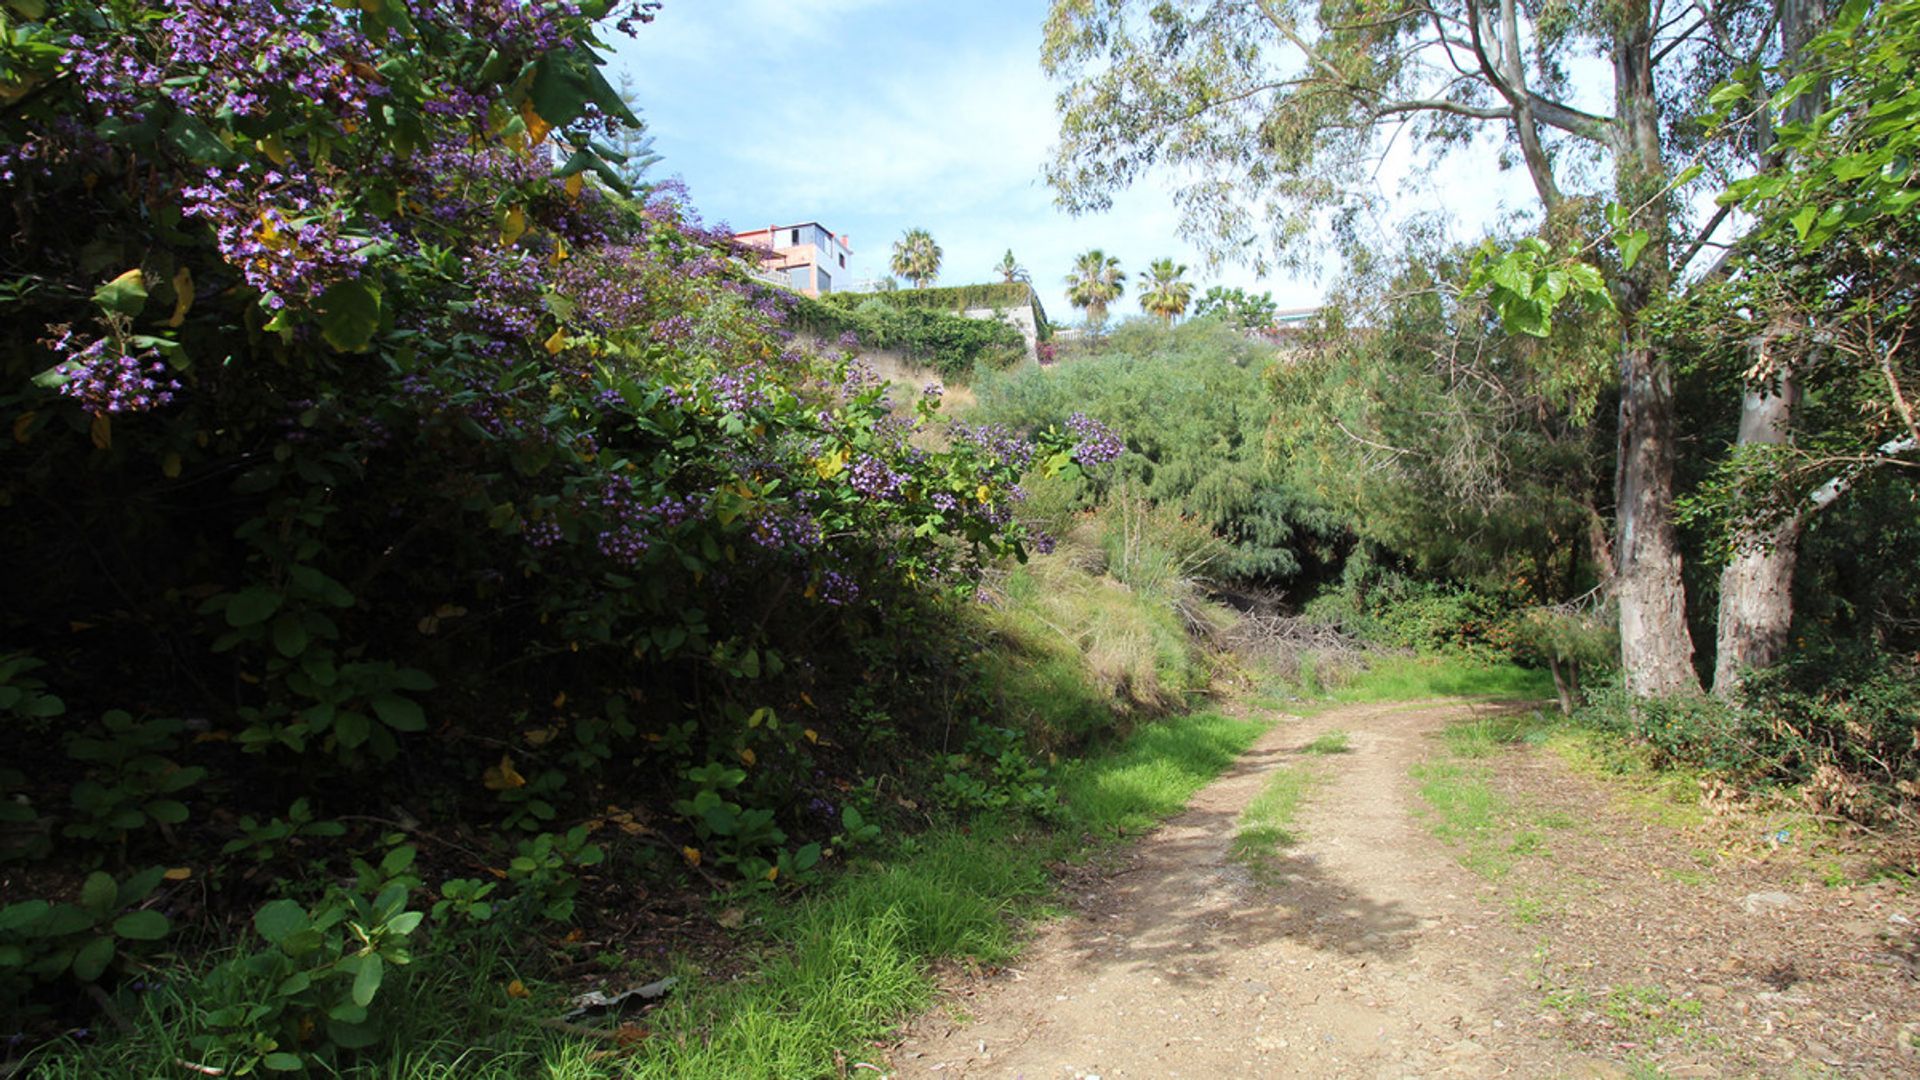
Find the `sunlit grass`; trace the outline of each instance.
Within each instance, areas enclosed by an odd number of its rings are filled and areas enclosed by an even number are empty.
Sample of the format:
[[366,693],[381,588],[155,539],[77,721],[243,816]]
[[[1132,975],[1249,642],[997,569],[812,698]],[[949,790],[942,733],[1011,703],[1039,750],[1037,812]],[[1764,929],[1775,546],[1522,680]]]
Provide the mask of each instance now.
[[1370,660],[1367,669],[1331,692],[1332,701],[1350,703],[1416,700],[1439,697],[1457,697],[1494,700],[1543,700],[1555,696],[1550,673],[1509,664],[1495,664],[1458,657],[1385,655]]
[[1270,885],[1278,872],[1278,857],[1282,850],[1299,842],[1294,820],[1318,777],[1304,765],[1274,769],[1261,792],[1241,812],[1235,836],[1230,846],[1230,856],[1246,865],[1257,882]]

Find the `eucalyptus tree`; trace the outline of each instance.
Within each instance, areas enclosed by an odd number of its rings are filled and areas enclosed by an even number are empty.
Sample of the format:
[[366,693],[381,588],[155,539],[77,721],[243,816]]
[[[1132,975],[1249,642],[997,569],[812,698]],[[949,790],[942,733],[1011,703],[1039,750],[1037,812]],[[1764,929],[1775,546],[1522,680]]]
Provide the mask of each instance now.
[[1000,260],[994,267],[994,271],[1004,284],[1031,283],[1030,272],[1018,262],[1012,250],[1008,249]]
[[[1920,194],[1910,163],[1920,151],[1920,99],[1912,91],[1912,58],[1920,52],[1920,0],[1848,5],[1825,34],[1819,0],[1781,0],[1781,62],[1771,81],[1751,71],[1716,93],[1724,116],[1757,115],[1765,143],[1764,168],[1728,193],[1756,222],[1727,261],[1726,273],[1670,312],[1665,326],[1739,376],[1743,398],[1736,446],[1694,504],[1720,519],[1728,550],[1721,586],[1714,692],[1733,698],[1747,670],[1768,667],[1786,651],[1794,620],[1792,585],[1804,531],[1816,519],[1876,472],[1920,476],[1920,422],[1913,405],[1920,377],[1920,226],[1913,213]],[[1767,113],[1778,106],[1779,127],[1766,123]]]
[[[1390,144],[1413,148],[1417,171],[1448,154],[1475,154],[1489,166],[1518,163],[1534,191],[1533,221],[1550,239],[1584,250],[1599,229],[1597,207],[1611,201],[1613,246],[1596,255],[1617,309],[1618,427],[1613,535],[1622,653],[1628,687],[1636,696],[1698,691],[1674,519],[1675,420],[1672,371],[1642,319],[1711,248],[1726,212],[1695,221],[1685,196],[1743,167],[1742,146],[1704,143],[1691,119],[1704,107],[1693,99],[1733,70],[1761,63],[1772,50],[1773,11],[1761,0],[1737,0],[1690,9],[1672,0],[1616,0],[1610,4],[1527,6],[1512,0],[1365,0],[1324,6],[1299,0],[1055,0],[1046,21],[1043,66],[1060,82],[1060,142],[1048,175],[1062,205],[1075,212],[1109,208],[1114,192],[1161,165],[1185,179],[1175,193],[1188,233],[1218,257],[1310,263],[1329,235],[1351,247],[1379,198],[1373,177]],[[1705,167],[1705,177],[1673,167],[1690,159]]]
[[895,275],[908,279],[918,288],[923,288],[938,277],[943,255],[942,250],[926,230],[915,228],[906,231],[893,246],[890,267]]
[[1096,248],[1081,254],[1065,279],[1068,289],[1068,299],[1075,307],[1086,311],[1089,326],[1097,330],[1104,325],[1110,304],[1124,295],[1126,276],[1117,259]]
[[1192,301],[1193,285],[1183,279],[1188,268],[1184,265],[1175,264],[1171,258],[1161,258],[1150,263],[1144,280],[1140,300],[1143,310],[1158,317],[1170,325],[1175,318],[1185,314]]

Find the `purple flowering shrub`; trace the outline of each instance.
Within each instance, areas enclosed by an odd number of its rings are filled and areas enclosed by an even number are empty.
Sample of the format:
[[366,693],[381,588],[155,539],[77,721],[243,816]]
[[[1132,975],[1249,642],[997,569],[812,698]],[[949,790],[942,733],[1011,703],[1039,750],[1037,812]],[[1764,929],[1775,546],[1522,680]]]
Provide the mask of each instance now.
[[[645,22],[653,6],[506,0],[175,0],[108,6],[49,0],[40,16],[16,19],[0,69],[0,453],[0,556],[17,568],[0,609],[0,653],[31,650],[69,709],[59,729],[39,718],[13,735],[19,756],[50,766],[5,782],[48,836],[68,828],[69,786],[94,774],[68,760],[67,738],[113,740],[98,718],[117,708],[187,726],[155,757],[197,785],[169,797],[164,828],[133,825],[108,848],[68,845],[70,861],[194,865],[217,878],[237,813],[269,819],[298,797],[328,817],[371,805],[491,827],[474,841],[503,863],[514,848],[500,833],[597,820],[614,803],[654,804],[660,831],[742,880],[785,884],[829,833],[795,808],[870,770],[902,768],[900,741],[953,702],[971,652],[939,610],[990,562],[1045,544],[1017,521],[1018,477],[1037,464],[1061,470],[1100,445],[1097,433],[963,430],[944,440],[916,437],[941,421],[937,395],[922,395],[906,416],[857,358],[796,345],[792,300],[751,281],[721,228],[708,228],[671,184],[630,198],[598,136],[634,120],[601,74],[596,19]],[[378,834],[359,826],[309,860],[227,879],[221,902],[245,909],[275,876],[336,878]],[[715,798],[767,814],[749,834],[720,832],[667,812],[722,768],[742,774]]]

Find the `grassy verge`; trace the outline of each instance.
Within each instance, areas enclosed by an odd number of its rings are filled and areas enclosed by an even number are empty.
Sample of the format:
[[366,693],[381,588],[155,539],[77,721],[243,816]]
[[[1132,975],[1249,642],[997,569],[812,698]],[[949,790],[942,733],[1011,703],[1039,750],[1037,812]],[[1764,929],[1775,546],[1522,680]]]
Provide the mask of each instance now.
[[[665,1006],[623,1030],[625,1040],[583,1038],[542,1024],[563,1011],[557,988],[521,1001],[507,992],[515,974],[503,960],[486,956],[422,957],[414,976],[395,987],[408,997],[385,1060],[346,1073],[395,1080],[482,1080],[535,1075],[563,1080],[598,1078],[799,1078],[844,1075],[898,1021],[933,998],[932,965],[941,961],[986,964],[1007,960],[1018,949],[1020,920],[1041,912],[1052,887],[1046,865],[1142,830],[1183,808],[1192,795],[1243,752],[1265,725],[1208,712],[1145,725],[1107,753],[1067,766],[1060,781],[1065,824],[1049,831],[1024,821],[991,819],[937,828],[905,841],[887,862],[854,872],[796,903],[764,902],[758,909],[767,950],[754,976],[727,983],[682,969],[680,988]],[[108,1047],[57,1047],[35,1062],[33,1076],[57,1078],[188,1075],[175,1061],[195,1059],[187,1039],[205,1024],[204,1012],[186,986],[149,994],[129,1018],[136,1031]]]

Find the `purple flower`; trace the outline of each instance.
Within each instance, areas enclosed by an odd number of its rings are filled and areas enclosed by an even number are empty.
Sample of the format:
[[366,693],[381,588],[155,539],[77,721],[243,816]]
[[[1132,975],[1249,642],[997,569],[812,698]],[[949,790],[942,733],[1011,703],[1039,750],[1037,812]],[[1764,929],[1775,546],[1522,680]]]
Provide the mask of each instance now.
[[1066,428],[1078,439],[1072,451],[1073,458],[1083,466],[1101,465],[1117,459],[1124,451],[1124,445],[1116,434],[1102,423],[1087,416],[1083,413],[1076,412],[1069,417]]

